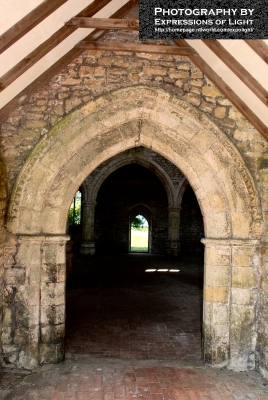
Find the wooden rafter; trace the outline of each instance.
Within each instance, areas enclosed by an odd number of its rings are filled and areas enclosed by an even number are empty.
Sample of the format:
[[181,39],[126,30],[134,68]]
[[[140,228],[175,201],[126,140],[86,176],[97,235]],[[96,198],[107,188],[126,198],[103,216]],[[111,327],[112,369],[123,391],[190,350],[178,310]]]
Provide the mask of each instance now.
[[[78,48],[74,48],[68,52],[60,59],[23,90],[17,95],[8,103],[0,109],[0,124],[7,118],[10,113],[27,101],[28,98],[35,93],[42,87],[48,83],[57,73],[68,65],[72,61],[77,57],[82,54],[83,50]],[[114,13],[110,18],[123,18],[127,15],[130,10],[138,5],[138,0],[129,0],[126,4]],[[89,40],[97,40],[101,38],[106,32],[102,30],[98,31],[96,30],[89,35],[84,39]],[[99,3],[103,0],[97,0],[92,3]],[[75,29],[72,27],[65,27],[68,28]]]
[[268,65],[268,46],[261,40],[253,40],[249,39],[244,41],[260,56]]
[[101,18],[90,18],[76,17],[65,23],[65,25],[70,26],[74,26],[78,28],[88,28],[101,29],[105,30],[107,29],[122,30],[139,30],[139,20],[131,19],[123,19]]
[[[194,48],[192,54],[187,54],[189,57],[197,66],[219,89],[253,125],[263,136],[268,141],[268,130],[266,126],[221,78],[217,74],[201,57],[197,55]],[[16,108],[21,105],[33,94],[41,87],[48,83],[51,78],[63,68],[68,65],[71,61],[82,53],[82,48],[75,48],[71,50],[40,76],[5,106],[0,111],[0,123],[4,121],[7,116]],[[59,43],[71,34],[78,27],[74,25],[67,25],[62,28],[47,41],[43,48],[44,54],[38,57],[40,59]],[[268,62],[268,46],[261,40],[254,40],[254,45],[250,40],[246,40],[247,44],[266,62]],[[132,8],[138,4],[138,0],[131,0],[119,10],[111,17],[115,19],[123,18]],[[91,6],[96,6],[100,9],[104,7],[104,3],[108,4],[112,0],[95,0],[91,5],[84,10],[77,16],[78,18],[89,17],[91,13],[80,15]],[[84,39],[93,41],[101,38],[106,33],[102,30],[96,30]],[[180,47],[189,48],[187,42],[178,39],[175,43]],[[25,69],[22,73],[39,60],[35,59],[33,63]],[[171,46],[164,46],[168,48],[174,48]],[[91,15],[95,15],[96,11]]]
[[149,45],[132,43],[112,42],[102,42],[86,41],[82,41],[75,46],[78,48],[93,50],[112,51],[134,52],[143,53],[163,54],[170,55],[181,55],[186,56],[195,54],[196,52],[194,49],[188,46],[180,47],[175,46],[157,45]]
[[262,86],[235,58],[216,40],[203,40],[204,43],[222,60],[251,91],[267,106],[268,104],[268,93]]
[[[0,92],[6,88],[19,77],[53,49],[75,31],[78,28],[75,26],[64,26],[56,32],[47,40],[39,46],[26,57],[23,59],[0,78]],[[99,11],[105,6],[112,1],[110,0],[95,0],[87,7],[78,14],[79,17],[87,16],[91,17]]]
[[[230,101],[248,120],[267,141],[268,139],[268,129],[266,126],[254,113],[238,96],[222,79],[198,54],[193,55],[188,57],[209,79]],[[184,40],[173,40],[179,46],[184,46],[189,44]]]
[[41,22],[63,4],[68,0],[44,0],[41,4],[19,21],[13,26],[3,34],[0,37],[0,54],[4,52],[8,48]]

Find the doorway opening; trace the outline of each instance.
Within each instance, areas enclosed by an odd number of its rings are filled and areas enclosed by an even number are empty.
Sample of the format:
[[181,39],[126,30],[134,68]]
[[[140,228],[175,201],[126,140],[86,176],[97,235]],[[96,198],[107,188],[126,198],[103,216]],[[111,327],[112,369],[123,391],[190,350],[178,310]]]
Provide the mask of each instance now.
[[148,222],[146,218],[140,214],[134,217],[131,223],[130,245],[130,252],[148,253],[149,249],[149,226]]
[[[93,226],[96,253],[92,256],[78,253],[74,254],[73,273],[67,285],[66,300],[67,304],[66,333],[66,352],[70,354],[87,354],[96,357],[166,360],[201,361],[201,333],[203,298],[203,281],[204,259],[196,244],[201,239],[199,225],[204,221],[195,195],[189,184],[184,190],[185,178],[181,171],[162,156],[145,148],[139,148],[126,151],[100,165],[86,180],[81,187],[83,192],[83,200],[82,224],[86,233]],[[167,256],[167,246],[180,244],[179,231],[182,239],[181,251],[178,256],[173,255]],[[183,224],[180,230],[180,212]]]

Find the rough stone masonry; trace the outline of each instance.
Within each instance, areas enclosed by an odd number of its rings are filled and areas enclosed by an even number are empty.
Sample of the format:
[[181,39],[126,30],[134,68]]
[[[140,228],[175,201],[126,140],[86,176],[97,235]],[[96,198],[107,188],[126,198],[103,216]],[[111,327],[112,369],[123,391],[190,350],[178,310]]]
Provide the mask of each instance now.
[[[204,360],[212,364],[225,365],[232,369],[244,370],[256,368],[267,377],[268,361],[268,320],[267,315],[268,283],[268,238],[267,234],[268,208],[268,162],[267,143],[232,105],[186,57],[104,52],[84,52],[22,106],[9,115],[1,127],[0,180],[0,200],[1,242],[0,246],[2,334],[2,366],[7,367],[31,368],[42,362],[59,362],[64,358],[65,268],[66,221],[69,207],[76,190],[99,165],[111,158],[138,145],[149,149],[165,158],[184,174],[195,192],[202,212],[205,232],[205,277],[203,331]],[[133,33],[107,34],[106,40],[133,40]]]

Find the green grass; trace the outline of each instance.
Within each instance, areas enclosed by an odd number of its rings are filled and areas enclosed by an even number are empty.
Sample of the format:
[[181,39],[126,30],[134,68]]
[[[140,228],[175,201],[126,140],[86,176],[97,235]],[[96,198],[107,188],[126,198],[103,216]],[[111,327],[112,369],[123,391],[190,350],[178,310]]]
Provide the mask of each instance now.
[[134,252],[148,252],[148,228],[144,228],[141,230],[133,229],[132,227],[131,232],[131,251]]

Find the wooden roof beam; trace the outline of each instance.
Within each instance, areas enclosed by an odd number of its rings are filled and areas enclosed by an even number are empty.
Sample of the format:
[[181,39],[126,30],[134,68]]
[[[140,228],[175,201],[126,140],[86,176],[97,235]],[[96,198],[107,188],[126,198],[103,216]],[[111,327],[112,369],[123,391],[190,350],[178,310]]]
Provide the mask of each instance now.
[[3,34],[0,37],[0,54],[4,52],[8,48],[31,30],[66,2],[69,0],[44,0],[41,4],[19,21]]
[[90,28],[107,30],[111,29],[116,30],[135,30],[135,31],[139,30],[139,20],[129,19],[123,19],[101,18],[90,18],[76,17],[65,23],[65,25],[70,26],[74,26],[77,28]]
[[131,43],[113,42],[115,41],[109,42],[82,41],[75,46],[78,48],[91,50],[112,51],[120,51],[127,52],[146,53],[161,54],[172,55],[181,55],[186,56],[195,54],[197,52],[189,46],[178,47],[176,46],[156,45],[148,44],[150,45],[142,44]]
[[[268,128],[254,113],[239,97],[223,80],[197,53],[188,57],[208,78],[226,97],[248,120],[264,138],[268,141]],[[179,46],[184,46],[189,44],[184,40],[173,40]]]
[[[68,52],[60,59],[30,84],[18,94],[9,102],[5,106],[0,109],[0,124],[18,107],[20,107],[23,103],[27,101],[30,96],[37,92],[40,88],[49,83],[49,82],[58,72],[64,68],[77,57],[83,53],[83,50],[79,48],[74,48]],[[129,0],[127,3],[114,13],[111,17],[116,18],[125,17],[132,8],[137,6],[139,0]],[[102,30],[95,30],[89,35],[84,39],[89,40],[97,40],[101,38],[106,32]],[[92,4],[98,5],[98,3],[102,3],[104,0],[95,0]],[[77,29],[72,27],[64,27],[67,29]],[[106,0],[108,3],[110,0]]]
[[[56,32],[47,40],[30,53],[28,56],[23,59],[0,78],[0,92],[6,88],[19,77],[53,49],[75,31],[78,27],[73,25],[74,26],[64,26]],[[78,14],[78,16],[87,16],[91,17],[99,11],[105,6],[113,0],[95,0],[87,7]]]
[[262,41],[264,40],[259,40],[253,39],[255,40],[249,39],[245,40],[245,41],[259,56],[260,57],[268,64],[268,47],[265,42]]
[[268,104],[268,93],[256,79],[236,60],[217,40],[203,40],[204,43],[219,57],[250,90],[267,106]]

